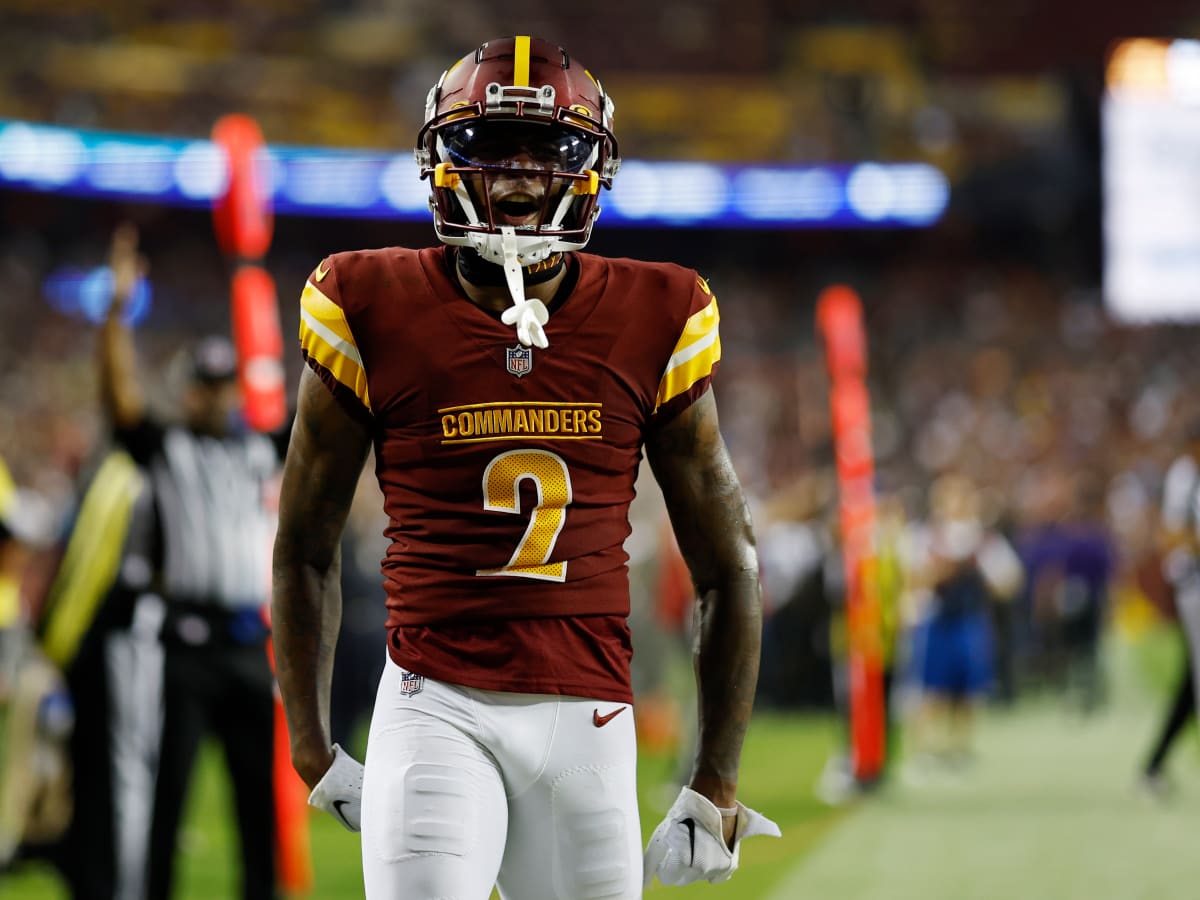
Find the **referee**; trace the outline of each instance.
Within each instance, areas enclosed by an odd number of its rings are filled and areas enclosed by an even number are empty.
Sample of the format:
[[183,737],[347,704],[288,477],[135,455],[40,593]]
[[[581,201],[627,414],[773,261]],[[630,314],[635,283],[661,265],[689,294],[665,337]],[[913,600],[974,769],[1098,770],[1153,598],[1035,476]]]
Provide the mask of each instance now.
[[159,592],[166,602],[163,629],[163,724],[153,808],[147,881],[149,900],[165,900],[171,896],[177,837],[188,784],[202,739],[211,733],[221,740],[232,783],[241,844],[242,876],[241,898],[263,900],[276,897],[274,803],[272,782],[274,682],[267,655],[264,613],[268,599],[273,524],[263,497],[278,468],[278,451],[270,438],[248,431],[240,424],[236,356],[228,340],[206,337],[180,353],[171,365],[169,383],[181,422],[163,423],[149,415],[136,367],[132,338],[124,314],[140,269],[135,230],[126,224],[115,233],[112,247],[113,301],[100,335],[99,362],[102,397],[116,440],[148,474],[156,508],[158,545],[153,568]]
[[1177,686],[1171,698],[1150,753],[1143,767],[1140,788],[1153,799],[1164,799],[1171,791],[1163,772],[1171,747],[1197,712],[1197,688],[1200,681],[1200,575],[1200,416],[1189,425],[1185,447],[1170,465],[1164,478],[1158,542],[1165,580],[1172,586],[1175,608],[1186,646],[1184,663],[1177,676]]

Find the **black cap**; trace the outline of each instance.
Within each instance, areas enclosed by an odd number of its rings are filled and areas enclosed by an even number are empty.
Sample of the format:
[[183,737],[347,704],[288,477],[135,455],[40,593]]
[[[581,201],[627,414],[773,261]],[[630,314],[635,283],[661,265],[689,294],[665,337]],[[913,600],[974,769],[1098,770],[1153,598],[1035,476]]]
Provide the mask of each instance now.
[[238,365],[236,352],[230,340],[220,336],[210,336],[202,339],[189,349],[188,358],[188,373],[192,380],[207,383],[219,383],[233,380],[237,377]]

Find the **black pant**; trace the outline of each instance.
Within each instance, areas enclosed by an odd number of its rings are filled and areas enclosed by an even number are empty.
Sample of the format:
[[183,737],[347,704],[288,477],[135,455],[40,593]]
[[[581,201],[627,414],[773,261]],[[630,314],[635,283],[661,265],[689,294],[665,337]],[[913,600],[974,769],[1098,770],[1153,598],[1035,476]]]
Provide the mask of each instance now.
[[[118,825],[131,811],[121,808],[113,774],[127,762],[117,757],[130,743],[124,730],[130,723],[121,721],[114,698],[128,686],[115,679],[109,655],[114,640],[129,641],[132,612],[137,598],[132,593],[118,589],[108,593],[64,673],[76,716],[69,743],[72,778],[73,814],[69,828],[55,854],[73,900],[111,900],[122,891],[137,888],[123,884],[118,871]],[[148,841],[148,832],[137,837]]]
[[1172,745],[1192,717],[1196,709],[1192,663],[1189,649],[1167,715],[1162,724],[1158,738],[1146,763],[1144,770],[1147,775],[1156,775],[1161,771]]
[[201,739],[210,732],[221,740],[232,784],[241,846],[243,900],[272,900],[276,896],[273,770],[273,678],[262,643],[192,646],[165,639],[164,718],[161,751],[155,797],[148,877],[148,900],[168,900],[171,894],[178,832],[187,789]]
[[63,870],[73,900],[112,900],[115,889],[115,856],[111,761],[111,746],[109,738],[109,684],[103,657],[103,640],[94,635],[84,642],[67,679],[77,714],[70,744],[73,772],[73,797],[75,806],[62,857]]

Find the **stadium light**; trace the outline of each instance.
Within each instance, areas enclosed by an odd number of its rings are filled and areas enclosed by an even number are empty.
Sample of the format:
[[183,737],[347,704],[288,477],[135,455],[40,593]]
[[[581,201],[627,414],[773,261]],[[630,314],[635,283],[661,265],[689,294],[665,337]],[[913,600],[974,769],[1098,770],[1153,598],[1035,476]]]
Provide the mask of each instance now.
[[[925,227],[942,218],[950,190],[944,174],[934,166],[916,163],[864,163],[857,165],[721,165],[698,162],[627,160],[604,204],[604,221],[612,225],[757,228],[771,226],[796,228]],[[83,130],[0,119],[0,186],[116,200],[149,200],[168,205],[206,207],[225,190],[229,178],[222,155],[210,141]],[[410,153],[272,145],[265,148],[271,197],[276,214],[421,220],[428,216],[428,193]]]

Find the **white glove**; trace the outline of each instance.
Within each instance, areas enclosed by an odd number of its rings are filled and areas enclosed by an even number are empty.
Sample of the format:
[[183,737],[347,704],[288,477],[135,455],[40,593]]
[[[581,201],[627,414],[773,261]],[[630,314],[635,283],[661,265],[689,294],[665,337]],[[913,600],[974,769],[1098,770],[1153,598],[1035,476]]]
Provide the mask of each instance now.
[[732,851],[727,845],[723,836],[721,811],[703,795],[684,787],[664,819],[656,828],[648,844],[644,859],[644,887],[648,887],[656,875],[664,885],[684,885],[703,879],[714,883],[728,880],[738,866],[740,843],[743,838],[755,835],[782,836],[777,824],[739,802]]
[[350,831],[358,833],[361,829],[361,810],[364,767],[335,743],[333,747],[334,759],[329,768],[310,794],[308,801],[309,805],[330,813]]

